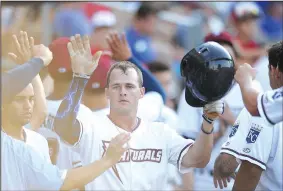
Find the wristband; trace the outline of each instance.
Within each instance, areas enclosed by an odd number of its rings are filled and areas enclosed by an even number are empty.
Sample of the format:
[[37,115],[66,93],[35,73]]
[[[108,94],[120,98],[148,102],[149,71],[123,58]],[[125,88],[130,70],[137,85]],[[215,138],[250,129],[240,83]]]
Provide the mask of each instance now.
[[206,132],[203,128],[203,124],[201,128],[201,129],[203,133],[208,134],[208,135],[213,133],[214,129],[214,126],[210,132]]
[[204,120],[210,124],[212,124],[214,120],[213,120],[209,118],[204,114],[202,116]]
[[85,79],[89,79],[91,75],[84,74],[74,73],[73,72],[73,77],[84,78]]

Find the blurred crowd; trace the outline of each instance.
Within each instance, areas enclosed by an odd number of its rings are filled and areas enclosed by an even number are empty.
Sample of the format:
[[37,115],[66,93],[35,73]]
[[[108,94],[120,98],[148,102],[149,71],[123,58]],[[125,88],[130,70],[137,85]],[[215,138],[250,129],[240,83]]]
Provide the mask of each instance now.
[[[66,48],[67,38],[76,34],[89,35],[92,53],[103,51],[99,66],[92,76],[87,85],[83,97],[83,104],[93,111],[104,109],[107,104],[104,94],[107,73],[114,60],[127,60],[133,57],[141,62],[142,66],[160,83],[165,94],[165,106],[159,119],[166,122],[184,137],[195,139],[201,124],[201,109],[188,106],[185,102],[184,91],[184,82],[180,73],[180,63],[184,55],[197,45],[209,41],[215,41],[225,47],[234,59],[236,68],[245,62],[258,70],[256,78],[264,92],[271,89],[269,84],[267,50],[270,45],[283,39],[283,2],[265,2],[3,2],[1,9],[1,36],[2,70],[12,69],[16,65],[8,57],[8,53],[13,50],[12,35],[17,33],[21,30],[27,31],[29,35],[34,37],[36,44],[44,44],[49,47],[53,54],[53,61],[47,68],[40,72],[40,76],[43,83],[45,95],[49,100],[61,100],[67,92],[69,85],[71,69],[68,52]],[[209,164],[203,169],[196,169],[193,173],[189,173],[182,176],[173,171],[170,179],[175,189],[182,188],[200,190],[210,190],[215,189],[213,185],[213,165],[222,145],[230,132],[237,116],[244,106],[239,88],[235,85],[225,99],[228,112],[215,124],[214,147]],[[121,39],[124,33],[126,39],[125,44],[119,44],[120,51],[115,52],[113,47],[115,43],[110,43],[106,36],[113,31],[119,32]],[[52,161],[62,168],[67,168],[62,161]],[[44,125],[52,123],[51,119],[46,119]],[[49,110],[48,114],[56,115],[56,111]],[[228,186],[232,189],[233,181],[231,181]],[[52,105],[51,101],[47,104]]]

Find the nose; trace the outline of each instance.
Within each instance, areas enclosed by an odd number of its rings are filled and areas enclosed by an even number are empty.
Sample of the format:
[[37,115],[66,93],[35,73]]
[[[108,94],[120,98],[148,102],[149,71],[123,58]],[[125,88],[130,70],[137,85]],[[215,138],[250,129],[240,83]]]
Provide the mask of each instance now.
[[28,100],[25,100],[23,107],[23,108],[27,110],[31,110],[32,106],[33,106],[32,101]]
[[126,96],[127,94],[126,89],[123,85],[120,89],[120,96]]

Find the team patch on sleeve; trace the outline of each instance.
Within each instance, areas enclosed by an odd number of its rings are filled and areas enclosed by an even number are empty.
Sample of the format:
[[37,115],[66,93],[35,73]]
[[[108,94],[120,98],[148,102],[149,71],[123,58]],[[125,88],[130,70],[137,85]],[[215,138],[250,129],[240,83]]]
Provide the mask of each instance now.
[[249,143],[255,143],[262,129],[262,126],[258,125],[259,124],[252,123],[252,127],[251,127],[249,132],[246,138],[246,142]]
[[236,133],[238,129],[239,125],[240,124],[236,122],[232,127],[231,133],[229,135],[230,138],[234,136]]

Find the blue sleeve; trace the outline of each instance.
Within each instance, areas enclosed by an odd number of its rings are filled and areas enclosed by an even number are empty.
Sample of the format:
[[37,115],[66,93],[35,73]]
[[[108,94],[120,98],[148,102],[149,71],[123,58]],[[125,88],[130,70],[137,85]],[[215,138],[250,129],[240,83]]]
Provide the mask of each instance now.
[[161,85],[149,70],[143,67],[141,62],[135,58],[133,57],[132,57],[127,60],[130,62],[131,62],[137,66],[141,71],[143,75],[143,85],[145,88],[146,92],[154,91],[159,93],[162,97],[165,104],[166,100],[166,95],[164,90]]
[[85,87],[88,81],[88,79],[76,77],[74,77],[71,84],[69,91],[67,94],[64,98],[59,108],[55,118],[54,120],[54,124],[53,128],[55,132],[59,135],[61,139],[70,144],[73,145],[77,142],[78,142],[81,132],[81,126],[78,120],[76,119],[78,114],[79,108],[84,90]]
[[32,58],[32,59],[25,63],[16,67],[16,68],[10,70],[2,74],[2,86],[4,91],[2,91],[2,104],[6,104],[12,101],[12,99],[26,87],[31,82],[44,66],[43,60],[39,58]]

